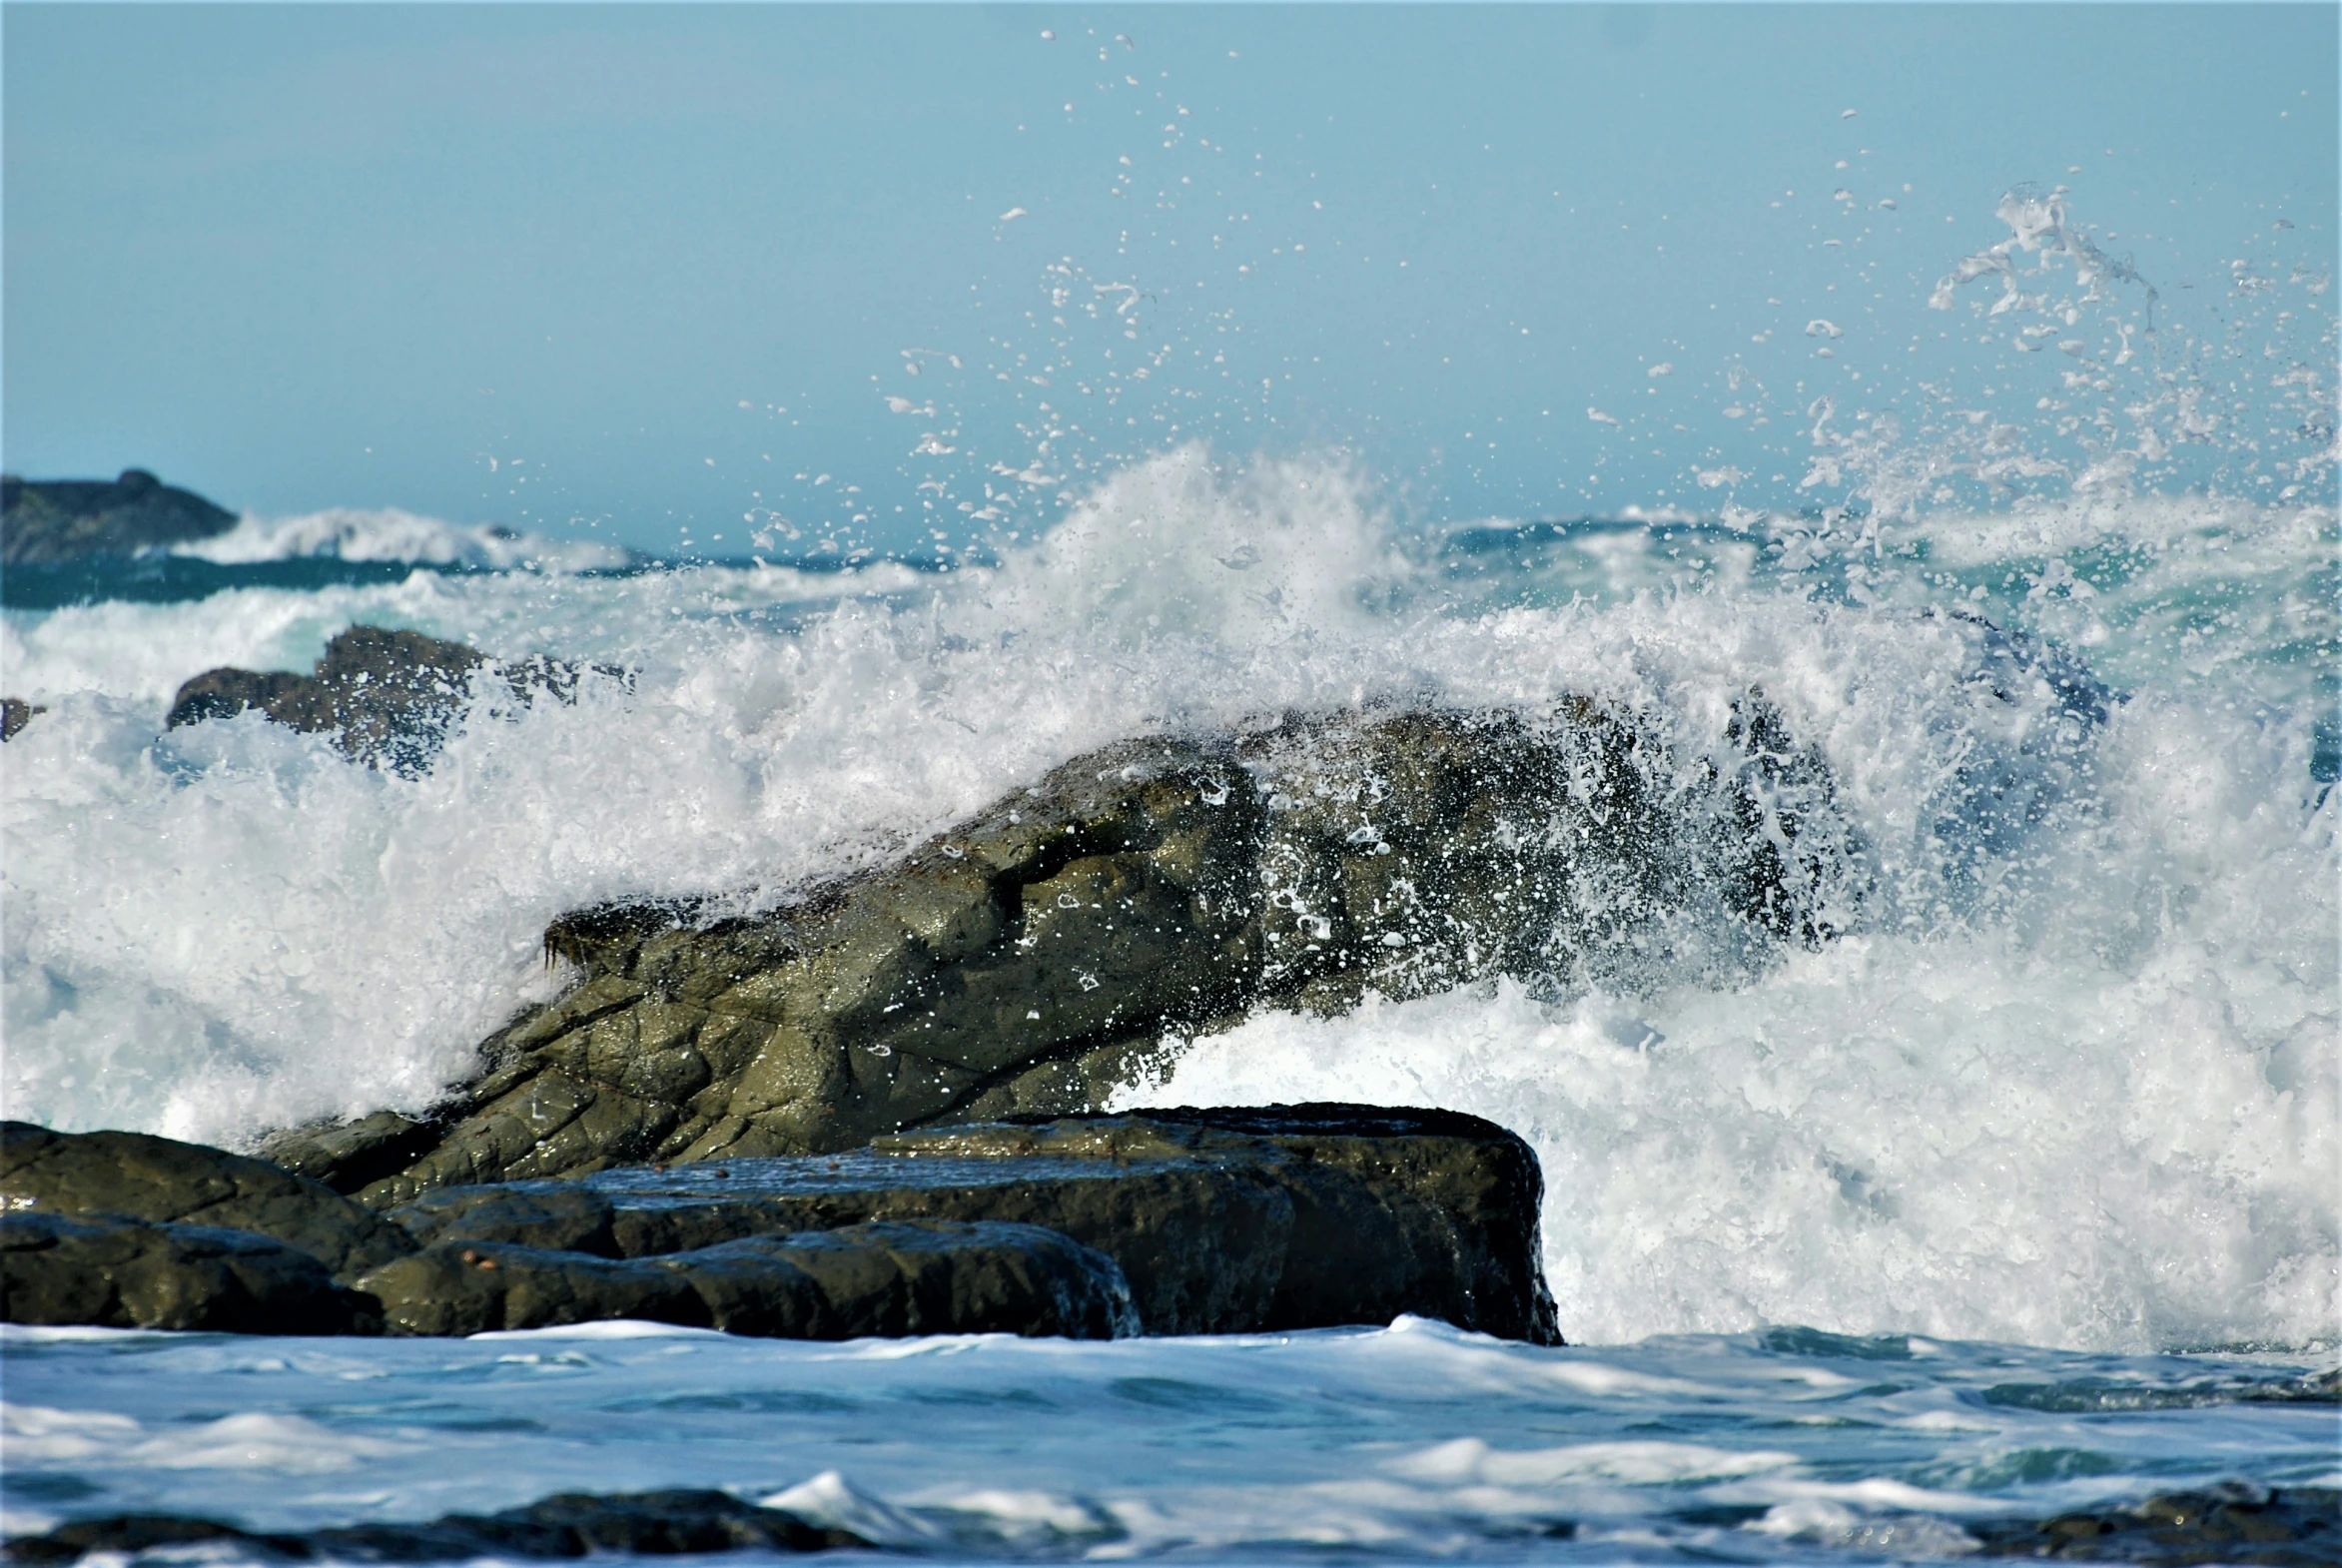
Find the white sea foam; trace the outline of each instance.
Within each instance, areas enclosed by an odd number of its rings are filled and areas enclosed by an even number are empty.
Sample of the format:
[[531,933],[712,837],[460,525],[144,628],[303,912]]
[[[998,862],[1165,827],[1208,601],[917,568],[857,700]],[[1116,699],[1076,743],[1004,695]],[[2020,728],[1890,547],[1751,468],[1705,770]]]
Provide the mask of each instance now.
[[576,570],[625,566],[633,557],[624,547],[591,540],[559,540],[494,524],[460,525],[398,509],[335,508],[275,519],[246,514],[232,530],[214,537],[178,546],[174,552],[228,565],[324,556],[354,561],[398,561],[495,569]]
[[[2284,584],[2332,536],[2332,511],[2100,499],[2088,519],[1906,518],[1945,547],[1949,587],[1874,537],[1860,550],[1781,520],[1717,535],[1712,570],[1670,556],[1661,523],[1555,540],[1536,562],[1474,587],[1392,527],[1346,462],[1237,463],[1188,446],[1111,476],[1049,533],[992,566],[937,576],[879,562],[841,574],[718,568],[614,578],[416,573],[397,584],[10,614],[0,649],[10,688],[47,702],[1,769],[7,1114],[68,1127],[125,1126],[227,1142],[310,1116],[425,1106],[511,1010],[550,991],[537,935],[561,911],[601,898],[789,886],[880,857],[1072,754],[1121,736],[1390,698],[1542,710],[1575,691],[1636,708],[1685,748],[1709,744],[1734,700],[1757,686],[1830,762],[1870,875],[1846,938],[1732,985],[1656,963],[1553,1001],[1504,985],[1326,1020],[1269,1015],[1195,1044],[1154,1096],[1191,1101],[1344,1098],[1444,1104],[1493,1116],[1532,1138],[1546,1166],[1546,1261],[1572,1335],[1603,1339],[1778,1321],[2108,1347],[2332,1337],[2337,1324],[2335,805],[2308,780],[2316,687],[2287,650],[2331,638],[2332,608]],[[503,719],[479,713],[421,778],[376,773],[252,715],[158,734],[175,683],[214,663],[300,669],[352,619],[410,625],[490,651],[604,659],[634,672]],[[2051,631],[2087,610],[2104,635],[2072,637],[2133,692],[2126,704],[2058,690],[2029,646],[1922,606],[1932,598]],[[2082,540],[2180,540],[2088,597]],[[1574,602],[1546,569],[1593,539],[1610,587]],[[2079,567],[2036,597],[2050,554]]]

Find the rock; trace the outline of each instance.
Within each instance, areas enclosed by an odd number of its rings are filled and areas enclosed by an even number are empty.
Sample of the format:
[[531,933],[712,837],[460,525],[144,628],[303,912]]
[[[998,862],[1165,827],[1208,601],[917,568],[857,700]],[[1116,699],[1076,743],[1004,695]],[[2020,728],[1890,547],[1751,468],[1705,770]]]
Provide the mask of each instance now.
[[78,1220],[50,1212],[0,1212],[0,1320],[23,1323],[292,1334],[368,1332],[374,1325],[370,1302],[336,1286],[323,1264],[307,1252],[250,1231],[202,1225],[147,1222],[103,1215]]
[[490,1243],[475,1246],[445,1241],[377,1269],[358,1280],[358,1287],[382,1302],[386,1330],[398,1335],[457,1335],[625,1318],[704,1327],[712,1325],[711,1312],[682,1275],[649,1263],[600,1258],[584,1253]]
[[1053,1231],[1030,1225],[994,1222],[921,1221],[747,1237],[714,1246],[626,1261],[508,1243],[443,1241],[365,1276],[359,1287],[380,1300],[390,1332],[442,1335],[626,1318],[715,1327],[734,1333],[816,1339],[984,1332],[1101,1337],[1137,1330],[1127,1285],[1111,1260]]
[[1560,1342],[1539,1262],[1540,1172],[1526,1144],[1494,1124],[1448,1112],[1312,1105],[1258,1109],[1190,1109],[947,1128],[890,1136],[853,1155],[610,1170],[580,1182],[541,1180],[432,1189],[383,1216],[311,1179],[247,1158],[136,1134],[65,1135],[0,1123],[0,1196],[9,1206],[8,1312],[20,1319],[313,1332],[322,1321],[414,1334],[456,1334],[627,1317],[792,1337],[992,1331],[1082,1336],[1275,1331],[1433,1315],[1466,1329],[1546,1343]]
[[2342,1491],[2319,1487],[2290,1487],[2274,1490],[2242,1482],[2226,1482],[2207,1489],[2158,1494],[2134,1506],[2075,1511],[2042,1521],[2001,1520],[1967,1524],[1985,1555],[2065,1558],[2159,1565],[2250,1564],[2279,1568],[2331,1568],[2342,1561]]
[[296,1174],[318,1179],[339,1192],[350,1193],[404,1167],[438,1141],[441,1131],[432,1125],[387,1110],[345,1123],[316,1126],[261,1144],[258,1156]]
[[521,1508],[485,1515],[453,1514],[425,1524],[382,1523],[324,1529],[305,1533],[257,1533],[213,1520],[162,1515],[122,1515],[71,1521],[42,1535],[14,1537],[5,1548],[11,1560],[31,1564],[65,1564],[92,1553],[187,1555],[185,1548],[240,1558],[383,1562],[456,1562],[480,1559],[573,1559],[599,1552],[657,1555],[701,1554],[739,1550],[804,1552],[871,1545],[848,1531],[810,1524],[796,1515],[709,1490],[669,1490],[628,1494],[558,1494]]
[[1128,1283],[1143,1332],[1162,1334],[1252,1332],[1388,1321],[1407,1312],[1510,1338],[1560,1342],[1539,1262],[1540,1172],[1526,1144],[1493,1124],[1450,1113],[1316,1105],[1255,1110],[1179,1110],[890,1136],[858,1155],[609,1171],[568,1191],[557,1181],[442,1189],[393,1213],[443,1251],[462,1242],[576,1246],[623,1258],[705,1257],[740,1238],[777,1233],[850,1235],[875,1220],[1011,1221],[1061,1234],[1111,1259]]
[[415,1249],[408,1233],[378,1213],[322,1184],[262,1161],[148,1135],[117,1132],[65,1135],[23,1123],[0,1123],[0,1205],[17,1214],[104,1215],[251,1231],[312,1255],[337,1279],[346,1280]]
[[[614,1165],[829,1153],[915,1126],[1093,1111],[1164,1059],[1165,1041],[1225,1025],[1256,1006],[1341,1011],[1369,991],[1398,999],[1504,974],[1550,989],[1633,981],[1643,966],[1740,973],[1786,944],[1820,943],[1857,859],[1825,769],[1753,695],[1732,713],[1708,755],[1677,758],[1627,716],[1575,701],[1546,722],[1439,711],[1365,712],[1292,720],[1262,734],[1133,741],[1078,759],[874,872],[813,889],[769,916],[719,919],[710,900],[602,906],[564,918],[546,932],[547,954],[577,965],[580,984],[484,1043],[485,1073],[436,1112],[437,1142],[395,1175],[358,1185],[370,1202],[395,1203],[436,1185],[584,1174]],[[288,1159],[322,1175],[338,1168],[323,1146]]]
[[31,481],[0,475],[0,561],[8,564],[64,560],[94,554],[129,554],[217,536],[235,527],[237,516],[190,491],[162,484],[151,472],[131,467],[110,481]]
[[[476,648],[414,632],[360,624],[335,635],[310,676],[222,667],[194,677],[180,687],[165,721],[168,729],[257,709],[275,721],[300,731],[331,733],[354,760],[410,774],[428,767],[473,693],[474,673],[483,669],[497,679],[499,694],[523,706],[540,694],[571,702],[584,667],[539,656],[492,666]],[[595,665],[596,672],[624,680],[624,671]]]
[[614,1207],[608,1198],[590,1188],[571,1182],[539,1181],[437,1189],[391,1211],[388,1215],[423,1245],[441,1242],[507,1242],[556,1251],[577,1251],[605,1257],[622,1256],[612,1231]]
[[0,697],[0,742],[12,739],[26,727],[33,717],[47,711],[45,706],[30,703],[14,697]]
[[312,675],[219,668],[194,677],[179,688],[165,723],[170,729],[256,708],[275,721],[300,731],[332,733],[353,759],[413,771],[437,751],[469,691],[472,672],[484,662],[484,655],[467,646],[410,631],[355,624],[332,639]]

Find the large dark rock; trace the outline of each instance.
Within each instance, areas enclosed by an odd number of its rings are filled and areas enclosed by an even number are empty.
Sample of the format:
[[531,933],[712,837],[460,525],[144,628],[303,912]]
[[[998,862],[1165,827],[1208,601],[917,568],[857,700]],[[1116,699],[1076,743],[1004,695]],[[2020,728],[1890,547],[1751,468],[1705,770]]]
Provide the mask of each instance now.
[[0,1319],[14,1323],[300,1334],[364,1332],[375,1327],[371,1301],[336,1286],[323,1264],[307,1252],[250,1231],[189,1224],[155,1223],[104,1215],[78,1219],[36,1211],[0,1212]]
[[990,1332],[1101,1338],[1138,1331],[1127,1285],[1112,1260],[1051,1230],[1027,1224],[920,1220],[746,1237],[709,1247],[625,1260],[506,1243],[445,1241],[366,1275],[359,1287],[380,1300],[390,1332],[443,1335],[624,1318],[713,1327],[740,1334],[815,1339]]
[[70,1521],[44,1534],[14,1537],[5,1550],[17,1562],[43,1565],[72,1563],[89,1554],[228,1555],[238,1560],[315,1559],[342,1562],[450,1562],[503,1559],[575,1559],[598,1553],[677,1555],[737,1550],[803,1552],[871,1545],[848,1531],[813,1525],[784,1510],[763,1507],[711,1490],[669,1490],[628,1494],[557,1494],[524,1507],[486,1515],[453,1514],[428,1523],[378,1523],[294,1533],[254,1533],[220,1521],[169,1515],[118,1515]]
[[1741,973],[1783,945],[1822,941],[1853,858],[1825,768],[1752,696],[1699,756],[1673,754],[1628,716],[1574,702],[1545,721],[1425,710],[1295,719],[1260,734],[1127,742],[1069,763],[883,869],[815,889],[772,915],[719,919],[711,902],[604,906],[565,918],[546,932],[547,953],[577,965],[579,985],[484,1043],[485,1074],[433,1114],[429,1148],[396,1173],[364,1184],[341,1176],[324,1138],[290,1135],[272,1146],[281,1158],[386,1204],[442,1184],[582,1174],[626,1163],[707,1161],[841,1151],[910,1127],[1095,1110],[1161,1058],[1165,1037],[1219,1027],[1258,1006],[1340,1011],[1370,991],[1406,998],[1501,974],[1556,988],[1634,981],[1642,966]]
[[[1559,1342],[1539,1262],[1540,1172],[1526,1144],[1497,1126],[1455,1113],[1312,1104],[1261,1109],[1192,1109],[957,1127],[890,1136],[856,1154],[614,1169],[580,1181],[545,1180],[433,1188],[385,1215],[265,1162],[136,1134],[61,1135],[20,1124],[0,1124],[0,1200],[9,1205],[8,1311],[20,1320],[330,1332],[332,1325],[439,1335],[630,1317],[792,1337],[997,1331],[1082,1336],[1242,1332],[1381,1323],[1408,1312],[1507,1337]],[[244,1231],[163,1222],[191,1216]]]
[[265,1141],[256,1153],[292,1173],[322,1181],[338,1192],[352,1193],[385,1176],[393,1176],[436,1144],[442,1131],[434,1125],[386,1110],[344,1123],[315,1125]]
[[[860,1154],[609,1171],[576,1185],[547,1181],[439,1189],[393,1212],[442,1259],[466,1248],[491,1257],[496,1246],[562,1247],[576,1278],[597,1278],[589,1252],[608,1258],[698,1257],[745,1236],[838,1232],[890,1220],[1011,1221],[1061,1234],[1112,1259],[1129,1285],[1142,1331],[1159,1334],[1244,1332],[1383,1322],[1408,1312],[1507,1337],[1559,1342],[1539,1262],[1540,1176],[1534,1156],[1518,1138],[1487,1122],[1450,1113],[1320,1105],[1262,1109],[1184,1110],[943,1130],[889,1137]],[[412,1258],[365,1281],[380,1293],[384,1277],[420,1278],[425,1264]]]
[[2267,1488],[2243,1482],[2228,1482],[2208,1488],[2155,1495],[2136,1505],[2074,1511],[2042,1521],[2004,1520],[1968,1524],[1984,1555],[2110,1561],[2178,1568],[2200,1564],[2245,1564],[2276,1568],[2331,1568],[2342,1563],[2342,1492],[2322,1487]]
[[190,679],[179,688],[166,720],[171,728],[258,709],[274,721],[303,732],[330,732],[355,760],[412,770],[425,764],[437,750],[470,691],[471,674],[485,659],[475,648],[414,632],[355,624],[331,640],[311,675],[221,667]]
[[47,711],[45,706],[29,703],[16,697],[0,697],[0,743],[12,739],[28,725],[33,717]]
[[0,1206],[19,1214],[79,1216],[106,1215],[248,1231],[280,1241],[319,1260],[334,1277],[346,1280],[413,1250],[416,1243],[403,1229],[327,1186],[256,1159],[148,1135],[118,1132],[62,1134],[25,1123],[0,1123]]
[[236,515],[190,491],[162,484],[153,473],[132,467],[112,481],[29,481],[0,475],[0,563],[57,561],[95,554],[126,555],[217,536],[236,526]]

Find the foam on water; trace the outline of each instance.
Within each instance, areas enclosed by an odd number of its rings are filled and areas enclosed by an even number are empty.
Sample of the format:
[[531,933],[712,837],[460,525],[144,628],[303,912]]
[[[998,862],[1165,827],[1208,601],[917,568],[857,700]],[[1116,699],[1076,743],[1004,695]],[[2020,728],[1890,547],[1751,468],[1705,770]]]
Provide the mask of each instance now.
[[[2237,1476],[2281,1487],[2335,1482],[2332,1405],[2284,1402],[2299,1363],[2269,1358],[2120,1358],[1909,1338],[1846,1340],[1802,1330],[1756,1336],[1659,1338],[1633,1347],[1545,1350],[1403,1317],[1388,1327],[1269,1336],[1077,1342],[987,1336],[820,1344],[742,1339],[700,1330],[555,1329],[444,1341],[334,1341],[0,1329],[12,1401],[1,1413],[13,1529],[98,1511],[196,1513],[266,1530],[491,1511],[560,1491],[714,1486],[858,1533],[882,1547],[948,1559],[1321,1560],[1326,1551],[1398,1559],[1811,1561],[1818,1546],[1909,1558],[1973,1552],[1972,1526]],[[2124,1401],[2167,1401],[2150,1420],[2123,1414]]]
[[[1686,755],[1701,755],[1753,687],[1828,761],[1863,854],[1838,941],[1730,977],[1659,954],[1535,993],[1507,984],[1323,1021],[1268,1014],[1195,1046],[1144,1100],[1381,1099],[1477,1110],[1531,1136],[1547,1168],[1546,1258],[1572,1336],[1605,1339],[1783,1321],[2117,1348],[2332,1338],[2337,1328],[2336,803],[2311,776],[2333,639],[2331,509],[2098,496],[2082,508],[1899,514],[1887,536],[1843,515],[1498,529],[1427,543],[1394,526],[1346,460],[1229,461],[1198,445],[1110,475],[1042,538],[944,575],[881,561],[838,573],[744,564],[611,576],[417,572],[396,583],[9,613],[0,645],[9,690],[49,705],[5,756],[7,1114],[232,1142],[310,1116],[425,1106],[512,1009],[565,983],[538,956],[544,922],[594,899],[735,889],[756,900],[884,855],[1084,749],[1133,733],[1227,725],[1383,699],[1544,711],[1574,692],[1635,709]],[[159,733],[176,682],[219,662],[298,669],[353,619],[414,626],[491,652],[603,659],[635,672],[501,718],[479,707],[432,770],[414,779],[353,767],[327,742],[247,717]],[[2121,692],[2103,690],[2038,632],[2068,642]]]
[[558,540],[493,524],[460,525],[398,509],[337,508],[275,519],[246,514],[228,533],[176,547],[174,552],[227,565],[322,556],[354,561],[399,561],[500,569],[569,570],[627,566],[632,554],[621,546],[590,540]]

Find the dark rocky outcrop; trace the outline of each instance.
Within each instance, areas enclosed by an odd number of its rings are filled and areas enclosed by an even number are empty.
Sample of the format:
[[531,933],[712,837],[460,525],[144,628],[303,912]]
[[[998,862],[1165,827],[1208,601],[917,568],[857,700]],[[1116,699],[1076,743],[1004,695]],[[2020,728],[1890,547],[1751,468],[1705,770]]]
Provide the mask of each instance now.
[[415,1249],[407,1231],[324,1185],[263,1161],[153,1136],[119,1132],[66,1135],[23,1123],[0,1123],[0,1204],[12,1213],[82,1217],[100,1215],[254,1232],[316,1257],[335,1278],[346,1280]]
[[[1245,1332],[1384,1322],[1408,1312],[1511,1338],[1559,1342],[1539,1263],[1540,1172],[1525,1143],[1491,1123],[1451,1113],[1321,1105],[1259,1109],[1180,1110],[932,1131],[890,1137],[855,1155],[615,1170],[578,1183],[546,1181],[438,1189],[391,1213],[441,1255],[498,1247],[561,1248],[585,1278],[591,1256],[614,1259],[676,1258],[760,1234],[849,1231],[874,1221],[1012,1221],[1061,1234],[1110,1258],[1128,1281],[1143,1332],[1163,1334]],[[385,1272],[420,1269],[415,1259]]]
[[[470,697],[474,675],[487,661],[477,649],[410,631],[356,624],[332,638],[311,675],[222,667],[191,678],[179,688],[165,723],[169,729],[256,709],[275,721],[300,731],[331,733],[355,761],[412,772],[427,766]],[[513,701],[525,704],[540,692],[565,701],[573,696],[581,670],[575,665],[536,657],[492,668]]]
[[127,555],[217,536],[235,527],[237,516],[190,491],[164,484],[151,472],[131,467],[112,481],[31,481],[0,475],[0,563],[60,561],[95,554]]
[[442,1184],[583,1174],[615,1165],[826,1153],[917,1126],[1093,1111],[1160,1060],[1164,1036],[1214,1028],[1261,1006],[1341,1011],[1370,990],[1399,999],[1503,974],[1548,986],[1632,979],[1637,966],[1746,968],[1783,944],[1822,941],[1853,856],[1824,767],[1751,697],[1700,757],[1673,754],[1627,716],[1578,702],[1536,725],[1517,717],[1417,710],[1296,719],[1259,734],[1130,742],[1072,761],[883,869],[814,889],[773,914],[726,918],[718,901],[603,906],[562,919],[545,934],[548,954],[577,965],[580,984],[485,1042],[486,1072],[433,1114],[427,1149],[394,1174],[358,1182],[329,1149],[337,1129],[280,1139],[278,1158],[387,1204]]
[[12,739],[26,727],[33,717],[47,711],[44,706],[30,703],[16,697],[0,697],[0,743]]
[[1989,1521],[1966,1526],[1986,1555],[2126,1562],[2168,1568],[2210,1563],[2263,1565],[2267,1568],[2331,1568],[2342,1563],[2342,1493],[2330,1488],[2290,1487],[2275,1490],[2243,1482],[2229,1482],[2208,1488],[2155,1495],[2134,1506],[2082,1510],[2039,1521]]
[[169,1557],[225,1553],[239,1559],[408,1563],[506,1559],[575,1559],[598,1553],[665,1555],[715,1553],[735,1550],[804,1552],[871,1545],[844,1529],[812,1525],[791,1512],[758,1506],[713,1490],[668,1490],[616,1495],[573,1493],[550,1496],[528,1506],[485,1515],[453,1514],[428,1523],[376,1523],[297,1533],[254,1533],[216,1520],[167,1515],[118,1515],[70,1521],[44,1534],[14,1537],[5,1547],[11,1561],[40,1565],[67,1564],[93,1553]]
[[191,1224],[152,1223],[103,1214],[80,1219],[36,1211],[0,1212],[0,1320],[19,1323],[299,1334],[366,1332],[373,1327],[373,1302],[337,1286],[323,1264],[309,1253],[252,1231]]
[[621,1318],[669,1322],[751,1335],[830,1340],[869,1336],[1002,1332],[1101,1339],[1138,1331],[1128,1287],[1112,1260],[1049,1228],[997,1221],[913,1220],[744,1237],[714,1246],[625,1260],[511,1244],[445,1241],[366,1275],[359,1287],[380,1300],[390,1332],[445,1335]]
[[1539,1170],[1525,1143],[1494,1125],[1454,1113],[1323,1106],[1179,1111],[962,1127],[891,1136],[856,1154],[610,1170],[588,1178],[436,1188],[383,1216],[315,1181],[252,1159],[136,1134],[61,1135],[20,1124],[0,1124],[0,1196],[9,1206],[0,1314],[9,1320],[302,1332],[463,1333],[629,1317],[796,1338],[987,1331],[1081,1336],[1261,1331],[1382,1322],[1408,1312],[1507,1337],[1559,1342],[1538,1259]]

